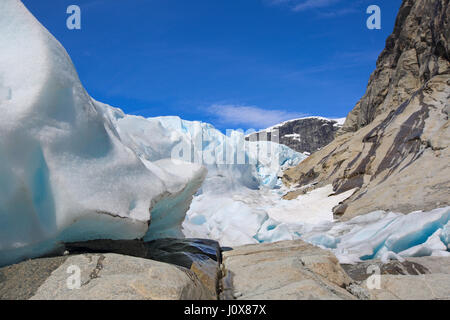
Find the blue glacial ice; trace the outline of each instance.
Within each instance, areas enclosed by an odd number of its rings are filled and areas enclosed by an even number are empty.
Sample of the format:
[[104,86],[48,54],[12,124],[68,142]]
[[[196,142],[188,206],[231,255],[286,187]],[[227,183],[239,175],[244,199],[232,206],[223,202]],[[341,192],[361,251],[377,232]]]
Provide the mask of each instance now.
[[[183,120],[178,117],[164,117],[148,118],[126,115],[120,110],[105,106],[105,112],[113,123],[122,141],[128,146],[148,165],[167,159],[176,159],[201,164],[207,169],[206,177],[196,194],[190,207],[186,207],[187,217],[182,226],[185,236],[207,237],[219,240],[224,244],[241,244],[258,242],[258,234],[268,218],[267,212],[232,198],[237,195],[252,195],[259,197],[261,189],[276,190],[281,187],[280,174],[285,167],[296,165],[306,158],[305,154],[298,153],[287,147],[276,143],[246,142],[243,132],[233,131],[224,134],[207,123]],[[179,232],[161,232],[159,215],[159,206],[152,213],[152,223],[145,239],[152,239],[165,236],[178,236]],[[199,226],[204,229],[207,225],[214,229],[212,232],[198,231]],[[165,219],[164,225],[175,219]],[[164,204],[165,212],[171,211]],[[279,228],[276,232],[281,233]]]
[[[158,202],[189,202],[198,187],[206,174],[205,168],[197,164],[178,162],[177,172],[183,174],[173,174],[174,165],[168,166],[166,162],[155,162],[148,165],[131,149],[125,145],[105,110],[105,106],[91,98],[82,86],[69,56],[60,44],[31,14],[19,0],[1,0],[0,5],[0,31],[2,46],[0,53],[0,87],[8,88],[9,95],[0,99],[0,218],[0,265],[11,263],[47,252],[59,241],[84,240],[97,238],[132,239],[144,236],[147,232],[151,208],[157,208],[161,218],[161,206],[157,207]],[[188,205],[168,204],[169,209],[179,208],[184,211],[179,213],[182,218]],[[168,230],[174,228],[174,224],[167,224]]]
[[302,226],[297,229],[302,239],[333,251],[342,263],[352,263],[369,259],[375,259],[388,260],[389,258],[396,259],[407,257],[430,256],[450,256],[448,234],[450,222],[450,207],[443,207],[426,212],[418,211],[407,214],[379,211],[356,217],[346,222],[335,222],[327,225],[319,224],[309,228]]

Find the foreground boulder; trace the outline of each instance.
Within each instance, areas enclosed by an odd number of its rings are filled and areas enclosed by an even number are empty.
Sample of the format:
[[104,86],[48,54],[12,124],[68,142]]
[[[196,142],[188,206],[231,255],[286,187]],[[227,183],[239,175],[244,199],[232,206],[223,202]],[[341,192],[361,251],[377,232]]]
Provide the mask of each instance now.
[[281,300],[318,299],[357,299],[344,289],[352,282],[332,253],[299,240],[273,243],[241,246],[223,253],[223,267],[224,271],[223,288],[223,299],[270,299]]
[[212,296],[217,297],[219,288],[218,287],[220,275],[220,265],[222,261],[221,247],[217,241],[205,239],[184,239],[164,238],[146,242],[139,240],[95,240],[82,242],[66,243],[61,250],[66,250],[71,253],[113,253],[143,258],[167,263],[182,267],[192,271],[209,291]]
[[[2,280],[0,287],[0,299],[60,300],[200,300],[216,299],[194,273],[188,269],[147,259],[108,253],[109,254],[83,254],[64,257],[40,259],[23,262],[17,265],[7,267],[1,270]],[[75,275],[74,268],[80,268],[80,288],[72,287]],[[18,273],[24,275],[32,270],[31,280],[14,275]]]

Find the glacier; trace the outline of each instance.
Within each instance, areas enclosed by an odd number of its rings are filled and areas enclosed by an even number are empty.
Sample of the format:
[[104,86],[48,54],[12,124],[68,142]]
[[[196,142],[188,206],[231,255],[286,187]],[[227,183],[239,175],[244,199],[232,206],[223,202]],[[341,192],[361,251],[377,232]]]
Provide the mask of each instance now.
[[94,239],[153,239],[167,237],[197,237],[218,240],[222,246],[301,239],[332,251],[343,264],[376,258],[384,261],[412,256],[449,255],[450,207],[406,214],[380,211],[368,213],[345,222],[335,221],[331,209],[350,196],[354,190],[335,195],[331,185],[310,191],[293,200],[283,200],[282,196],[289,191],[279,179],[283,170],[304,160],[307,156],[275,142],[245,141],[245,132],[233,130],[224,134],[209,124],[198,121],[187,121],[175,116],[147,118],[125,114],[122,110],[97,101],[86,92],[65,49],[32,15],[19,0],[3,0],[0,4],[0,33],[5,44],[0,52],[0,211],[0,266],[49,253],[62,241],[78,241]]
[[[184,161],[201,164],[207,169],[207,173],[189,208],[185,208],[186,218],[183,224],[183,235],[190,237],[202,237],[217,240],[224,245],[234,245],[258,242],[256,236],[268,218],[267,211],[243,203],[237,196],[260,198],[262,192],[275,193],[276,197],[280,196],[281,181],[279,177],[283,169],[296,165],[307,156],[275,142],[265,142],[245,141],[244,132],[232,130],[226,135],[209,124],[197,121],[187,121],[174,116],[149,118],[124,114],[121,110],[104,105],[105,113],[113,123],[123,142],[127,145],[148,165],[161,161]],[[144,239],[151,240],[165,236],[179,236],[179,234],[159,231],[160,227],[153,219],[150,228]],[[188,151],[180,157],[178,150]],[[166,223],[174,219],[166,219]]]
[[[91,98],[82,85],[71,60],[64,48],[33,16],[19,0],[5,0],[0,3],[0,31],[4,45],[0,53],[0,86],[2,94],[0,98],[0,214],[0,266],[50,252],[60,241],[76,241],[102,238],[123,239],[170,237],[182,237],[181,226],[194,194],[201,187],[200,192],[219,192],[223,188],[230,190],[239,188],[256,189],[262,184],[273,187],[278,183],[279,161],[272,161],[274,155],[283,157],[281,167],[296,164],[305,157],[283,146],[271,143],[272,155],[265,155],[259,143],[246,143],[243,133],[236,131],[227,136],[205,123],[184,121],[177,117],[164,117],[149,119],[126,115],[119,109],[108,106]],[[191,151],[191,145],[194,149],[192,158],[175,157],[174,150]],[[223,161],[229,153],[237,160],[241,156],[244,161],[239,164]],[[248,146],[248,151],[241,152],[243,144]]]
[[440,208],[425,212],[419,211],[406,214],[381,211],[377,211],[358,216],[348,221],[341,222],[333,218],[332,208],[352,194],[354,189],[335,196],[331,184],[304,194],[293,200],[284,200],[280,197],[288,191],[282,187],[278,189],[261,188],[260,190],[236,190],[227,194],[204,194],[195,196],[183,225],[183,232],[190,237],[204,237],[218,240],[222,245],[231,247],[246,244],[301,239],[333,252],[341,263],[355,263],[371,259],[380,259],[384,262],[391,260],[402,260],[407,257],[431,256],[450,256],[450,207]]
[[[158,210],[157,219],[164,216],[161,203],[181,222],[189,202],[206,175],[204,167],[194,163],[180,162],[170,165],[163,161],[146,163],[130,148],[123,143],[118,132],[104,110],[105,106],[91,98],[82,86],[71,60],[64,48],[33,16],[19,0],[1,0],[0,5],[0,30],[2,45],[0,52],[0,85],[8,94],[2,96],[0,108],[2,114],[0,121],[0,266],[49,252],[60,241],[86,240],[99,238],[122,239],[142,238],[148,231],[152,210]],[[161,226],[160,232],[175,233],[176,219]]]

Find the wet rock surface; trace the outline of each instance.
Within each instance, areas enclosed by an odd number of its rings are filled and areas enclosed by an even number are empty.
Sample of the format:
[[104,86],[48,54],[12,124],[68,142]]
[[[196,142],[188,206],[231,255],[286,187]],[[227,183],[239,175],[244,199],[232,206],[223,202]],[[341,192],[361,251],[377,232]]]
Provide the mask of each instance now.
[[81,242],[64,243],[64,248],[71,253],[114,253],[135,256],[160,261],[190,268],[193,262],[197,260],[202,260],[211,259],[221,264],[221,249],[219,243],[213,240],[203,239],[186,239],[164,238],[146,242],[139,240],[96,240]]

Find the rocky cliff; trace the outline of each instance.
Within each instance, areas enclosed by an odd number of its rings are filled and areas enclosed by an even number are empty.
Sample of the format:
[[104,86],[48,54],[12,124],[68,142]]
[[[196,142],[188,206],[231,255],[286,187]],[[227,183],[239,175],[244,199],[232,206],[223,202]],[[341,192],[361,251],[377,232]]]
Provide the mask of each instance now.
[[270,140],[274,130],[278,130],[279,139],[279,143],[285,145],[298,152],[305,152],[312,153],[318,150],[333,141],[336,133],[341,126],[340,120],[335,120],[319,117],[308,117],[306,118],[296,119],[284,122],[280,124],[264,130],[251,134],[246,137],[246,140],[258,141],[263,140]]
[[[448,147],[450,143],[450,132],[448,119],[450,95],[449,27],[448,23],[450,14],[447,0],[405,0],[399,12],[393,34],[387,40],[386,48],[379,57],[376,70],[371,76],[366,94],[348,116],[339,136],[331,143],[304,161],[300,165],[285,172],[283,179],[286,184],[304,189],[306,185],[314,187],[332,184],[335,194],[354,189],[354,194],[333,210],[336,216],[345,219],[378,209],[391,210],[407,213],[415,210],[430,209],[450,204],[450,153]],[[297,191],[286,195],[286,199],[294,198],[302,192]]]
[[449,20],[450,12],[448,0],[404,0],[398,14],[393,32],[386,41],[386,46],[378,58],[376,68],[370,77],[366,93],[349,114],[342,129],[342,132],[355,131],[371,123],[377,116],[396,108],[402,103],[408,100],[415,91],[436,75],[445,73],[449,71],[449,47],[450,29]]

